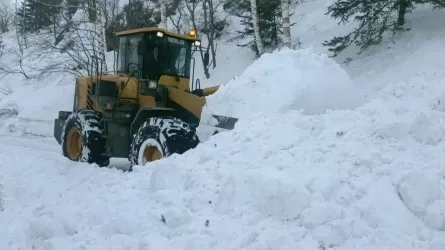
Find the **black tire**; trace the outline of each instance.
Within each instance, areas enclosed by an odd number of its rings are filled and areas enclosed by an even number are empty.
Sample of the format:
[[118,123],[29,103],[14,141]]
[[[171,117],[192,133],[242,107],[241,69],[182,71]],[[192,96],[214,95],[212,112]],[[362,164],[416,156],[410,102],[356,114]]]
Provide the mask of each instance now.
[[196,147],[199,143],[199,139],[196,134],[196,130],[187,123],[175,117],[152,117],[142,124],[133,136],[133,139],[130,148],[129,161],[130,159],[131,166],[142,165],[140,157],[141,147],[146,141],[153,140],[157,142],[157,147],[160,147],[159,151],[162,155],[162,158],[166,158],[174,154],[182,154],[191,149]]
[[[75,112],[68,117],[66,121],[62,132],[61,139],[62,150],[64,156],[73,161],[85,162],[90,164],[95,163],[101,167],[108,166],[110,158],[106,153],[106,140],[103,136],[104,130],[104,124],[101,113],[91,110],[84,110],[77,112]],[[70,131],[74,130],[80,135],[81,149],[73,155],[69,141]]]

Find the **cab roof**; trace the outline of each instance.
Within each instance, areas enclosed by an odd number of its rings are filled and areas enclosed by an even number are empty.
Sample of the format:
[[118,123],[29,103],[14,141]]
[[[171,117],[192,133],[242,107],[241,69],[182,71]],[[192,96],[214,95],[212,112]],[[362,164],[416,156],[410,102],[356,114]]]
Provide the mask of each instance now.
[[145,27],[143,28],[133,29],[117,32],[114,34],[117,36],[123,36],[133,34],[143,33],[152,32],[161,32],[168,36],[176,37],[182,39],[193,41],[199,41],[201,40],[197,37],[190,36],[188,35],[184,35],[167,31],[164,29],[156,27]]

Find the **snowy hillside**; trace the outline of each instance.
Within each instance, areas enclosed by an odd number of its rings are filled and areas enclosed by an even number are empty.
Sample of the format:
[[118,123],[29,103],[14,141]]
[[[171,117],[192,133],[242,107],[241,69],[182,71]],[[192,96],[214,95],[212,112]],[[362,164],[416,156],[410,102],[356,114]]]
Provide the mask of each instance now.
[[[333,35],[353,27],[338,26],[324,14],[327,1],[315,0],[304,3],[293,18],[300,24],[293,28],[293,34],[300,35],[304,48],[300,50],[284,50],[265,55],[248,66],[252,54],[229,43],[218,55],[227,60],[206,83],[217,82],[224,83],[219,92],[210,98],[204,114],[216,113],[241,117],[234,130],[215,135],[193,150],[135,169],[133,173],[124,173],[118,169],[126,166],[119,162],[111,164],[113,168],[98,168],[90,165],[71,162],[63,158],[54,138],[0,136],[0,249],[247,249],[301,249],[308,250],[331,249],[343,250],[358,249],[421,249],[436,250],[445,249],[445,170],[443,153],[445,149],[445,70],[444,12],[420,8],[406,17],[412,30],[391,43],[382,44],[366,55],[347,64],[340,62],[354,54],[353,48],[335,62],[322,53],[326,50],[319,44]],[[2,81],[13,91],[10,95],[0,97],[0,108],[17,106],[18,117],[3,121],[5,132],[17,125],[17,131],[51,136],[53,118],[59,109],[71,109],[70,83],[54,81],[51,86],[37,85],[37,89],[18,83],[20,78],[8,77]]]

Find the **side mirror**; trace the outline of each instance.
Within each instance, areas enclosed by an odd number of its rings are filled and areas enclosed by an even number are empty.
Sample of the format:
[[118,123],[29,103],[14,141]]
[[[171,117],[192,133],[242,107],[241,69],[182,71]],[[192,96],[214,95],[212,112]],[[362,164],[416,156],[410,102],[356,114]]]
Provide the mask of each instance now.
[[210,61],[209,57],[209,53],[207,52],[205,52],[204,57],[204,58],[203,62],[205,66],[208,66],[209,64],[209,59]]

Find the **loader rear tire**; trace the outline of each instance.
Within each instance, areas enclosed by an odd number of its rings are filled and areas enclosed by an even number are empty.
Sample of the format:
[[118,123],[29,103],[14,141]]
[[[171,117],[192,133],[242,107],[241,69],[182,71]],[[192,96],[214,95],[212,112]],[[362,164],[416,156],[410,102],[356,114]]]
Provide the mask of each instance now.
[[130,148],[130,152],[129,159],[132,166],[138,165],[142,166],[149,162],[155,161],[164,158],[168,157],[174,154],[182,154],[191,149],[196,147],[199,143],[199,139],[194,128],[180,119],[173,117],[152,117],[142,124],[134,135]]
[[109,163],[110,157],[106,155],[106,141],[103,136],[104,130],[104,123],[101,114],[92,110],[84,110],[77,112],[75,112],[68,117],[63,128],[61,138],[62,151],[64,156],[73,161],[84,162],[91,164],[94,163],[101,167],[107,166]]

